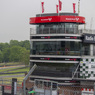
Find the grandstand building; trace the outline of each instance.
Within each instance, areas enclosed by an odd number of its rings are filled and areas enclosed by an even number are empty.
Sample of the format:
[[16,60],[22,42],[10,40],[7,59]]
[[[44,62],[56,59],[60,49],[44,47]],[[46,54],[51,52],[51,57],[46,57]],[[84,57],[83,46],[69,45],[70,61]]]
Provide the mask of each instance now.
[[95,36],[94,31],[84,29],[80,30],[79,27],[85,24],[85,18],[81,16],[77,16],[79,15],[76,13],[58,13],[60,14],[55,13],[52,13],[48,14],[37,14],[36,17],[31,17],[30,20],[29,24],[34,26],[34,27],[30,29],[30,41],[31,45],[30,60],[30,64],[31,68],[34,64],[37,64],[37,68],[35,70],[32,74],[31,78],[32,82],[34,79],[46,79],[56,81],[60,84],[67,84],[78,83],[78,81],[73,79],[79,78],[78,79],[86,78],[84,79],[94,79],[95,77],[95,57],[94,59],[95,53]]

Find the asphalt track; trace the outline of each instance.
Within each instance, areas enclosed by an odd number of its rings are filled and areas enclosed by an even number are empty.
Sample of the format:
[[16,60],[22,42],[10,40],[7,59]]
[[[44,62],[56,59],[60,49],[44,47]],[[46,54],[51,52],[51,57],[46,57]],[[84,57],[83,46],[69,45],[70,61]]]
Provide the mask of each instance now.
[[[21,77],[25,76],[25,74],[21,74],[19,75],[10,75],[2,76],[1,74],[0,78],[11,77]],[[25,65],[20,65],[16,66],[12,66],[0,67],[0,69],[7,69],[20,67],[25,67]]]
[[20,65],[16,66],[10,66],[0,67],[0,69],[6,69],[18,67],[25,67],[25,65]]
[[0,76],[0,78],[4,78],[11,77],[24,77],[25,75],[26,74],[21,74],[19,75],[12,75]]

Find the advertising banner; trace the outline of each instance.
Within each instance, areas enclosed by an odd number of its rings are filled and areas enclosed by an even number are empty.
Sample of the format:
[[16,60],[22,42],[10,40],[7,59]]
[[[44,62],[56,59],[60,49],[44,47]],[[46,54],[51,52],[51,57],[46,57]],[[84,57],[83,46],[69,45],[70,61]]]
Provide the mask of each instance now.
[[69,22],[76,23],[81,23],[79,24],[85,23],[85,18],[80,16],[68,16],[70,15],[66,16],[67,15],[63,16],[53,16],[39,17],[34,17],[30,18],[30,22],[28,23],[32,24],[43,23],[48,23],[61,22],[68,22],[71,23]]
[[90,43],[94,44],[95,42],[95,34],[84,34],[83,37],[83,43]]
[[89,59],[91,58],[87,59],[83,59],[83,61],[80,61],[80,78],[93,79],[95,79],[95,59]]
[[80,95],[94,95],[94,90],[92,89],[83,88],[82,90],[82,94]]

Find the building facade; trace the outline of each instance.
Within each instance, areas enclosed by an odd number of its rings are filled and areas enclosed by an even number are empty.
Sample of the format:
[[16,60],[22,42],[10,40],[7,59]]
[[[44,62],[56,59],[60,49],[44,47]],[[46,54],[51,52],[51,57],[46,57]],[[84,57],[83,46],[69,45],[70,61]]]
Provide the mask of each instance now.
[[[91,67],[95,68],[94,64],[93,66],[91,65],[92,63],[95,64],[94,61],[95,60],[94,57],[95,53],[94,48],[95,50],[94,41],[94,35],[92,32],[94,31],[80,30],[79,31],[79,26],[84,25],[85,23],[85,18],[81,16],[77,16],[79,15],[75,13],[61,13],[59,14],[53,13],[49,14],[39,14],[34,17],[30,18],[30,25],[32,25],[35,27],[30,29],[30,41],[31,45],[30,60],[30,64],[31,68],[34,64],[37,64],[37,67],[33,73],[31,77],[32,82],[35,79],[47,79],[60,82],[58,84],[74,82],[71,80],[77,77],[78,78],[90,78],[92,75],[92,73],[94,78],[94,74],[95,75],[93,70],[89,72],[88,68],[89,70]],[[84,67],[85,69],[85,75],[84,72]],[[85,68],[84,66],[85,63]]]

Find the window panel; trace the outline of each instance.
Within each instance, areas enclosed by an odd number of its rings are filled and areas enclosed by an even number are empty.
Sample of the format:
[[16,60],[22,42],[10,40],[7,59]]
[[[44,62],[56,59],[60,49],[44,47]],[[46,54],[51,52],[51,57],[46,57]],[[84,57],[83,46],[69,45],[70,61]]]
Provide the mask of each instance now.
[[82,46],[81,43],[72,41],[62,41],[58,42],[60,41],[55,41],[49,42],[45,41],[47,42],[33,42],[33,50],[32,48],[33,52],[32,54],[45,55],[70,55],[74,56],[74,55],[78,56],[82,53],[79,51],[82,47],[80,46]]

